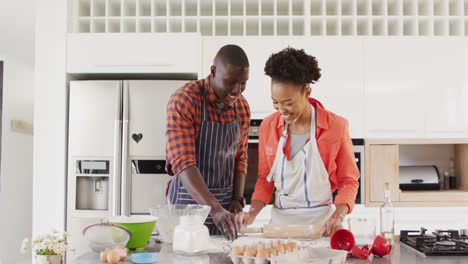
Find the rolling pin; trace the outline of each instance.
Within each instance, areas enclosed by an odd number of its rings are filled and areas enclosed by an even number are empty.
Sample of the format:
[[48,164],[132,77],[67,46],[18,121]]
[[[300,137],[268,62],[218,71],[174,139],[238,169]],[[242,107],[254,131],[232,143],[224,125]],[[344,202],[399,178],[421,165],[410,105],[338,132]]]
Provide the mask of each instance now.
[[240,231],[241,234],[263,233],[263,237],[270,238],[298,238],[317,239],[321,237],[322,226],[318,225],[299,225],[277,224],[266,224],[262,227],[250,227],[242,228]]

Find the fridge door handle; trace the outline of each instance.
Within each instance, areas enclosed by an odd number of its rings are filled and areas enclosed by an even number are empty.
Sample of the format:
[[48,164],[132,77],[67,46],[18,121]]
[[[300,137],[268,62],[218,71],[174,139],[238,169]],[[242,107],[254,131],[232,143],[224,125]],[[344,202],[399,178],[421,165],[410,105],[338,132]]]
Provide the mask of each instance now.
[[122,107],[121,109],[122,101],[122,82],[119,82],[118,86],[118,90],[115,108],[114,139],[114,155],[113,166],[114,174],[112,187],[111,208],[111,212],[112,216],[116,216],[120,215],[120,197],[121,191],[120,187],[121,183],[121,156],[122,158],[121,149],[121,141],[122,119]]
[[130,214],[130,188],[131,188],[128,175],[128,137],[129,133],[128,128],[129,111],[128,106],[129,102],[128,101],[128,81],[123,81],[123,105],[122,118],[123,122],[122,133],[122,152],[121,161],[122,159],[121,173],[122,177],[121,178],[122,185],[121,192],[121,202],[122,200],[121,209],[121,214],[129,216]]

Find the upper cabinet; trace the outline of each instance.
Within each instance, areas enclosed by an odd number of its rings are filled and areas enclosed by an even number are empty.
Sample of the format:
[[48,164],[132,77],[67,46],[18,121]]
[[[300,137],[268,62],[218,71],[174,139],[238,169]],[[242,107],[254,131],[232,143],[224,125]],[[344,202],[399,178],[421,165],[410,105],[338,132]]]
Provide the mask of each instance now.
[[159,34],[68,34],[67,39],[67,73],[149,73],[154,74],[161,73],[165,74],[170,73],[190,74],[195,76],[199,74],[201,42],[199,34],[193,33],[176,34],[164,33]]
[[438,60],[431,65],[434,69],[433,74],[429,79],[433,82],[428,86],[424,97],[426,118],[425,128],[427,137],[460,138],[464,138],[468,137],[468,71],[468,39],[464,38],[456,38],[452,39],[438,39],[434,40],[433,51],[430,53]]
[[425,103],[422,97],[427,89],[426,84],[431,81],[424,82],[432,73],[429,53],[430,49],[421,39],[394,38],[388,39],[371,38],[364,41],[365,100],[365,111],[366,135],[371,138],[404,137],[424,137],[424,113]]
[[[432,85],[428,87],[426,99],[426,123],[425,121],[426,136],[437,138],[468,138],[468,75],[465,80],[449,79],[445,81],[435,81]],[[465,70],[468,69],[465,65]]]
[[421,138],[468,137],[468,108],[464,104],[468,98],[468,77],[465,72],[468,67],[468,40],[460,38],[441,39],[437,38],[369,38],[364,40],[364,75],[365,103],[365,123],[366,137],[373,138]]

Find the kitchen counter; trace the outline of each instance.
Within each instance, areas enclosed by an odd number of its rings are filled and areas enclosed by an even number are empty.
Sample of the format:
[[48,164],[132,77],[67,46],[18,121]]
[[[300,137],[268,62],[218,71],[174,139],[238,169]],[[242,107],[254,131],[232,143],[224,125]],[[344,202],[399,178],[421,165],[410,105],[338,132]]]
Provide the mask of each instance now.
[[[371,256],[368,260],[363,260],[355,258],[347,258],[345,263],[356,264],[401,264],[405,264],[409,263],[414,264],[449,264],[468,263],[468,256],[437,256],[427,257],[406,246],[401,244],[397,241],[394,245],[391,254],[384,258]],[[232,263],[227,252],[229,248],[225,249],[225,252],[211,253],[198,256],[183,256],[174,254],[171,244],[157,243],[152,239],[145,249],[145,252],[158,252],[158,263],[171,264],[171,263],[184,264],[224,264],[222,263],[230,264]],[[79,256],[71,263],[76,264],[91,264],[102,263],[99,259],[99,255],[92,252],[90,252]],[[130,260],[124,262],[120,262],[120,264],[131,264]],[[219,237],[214,239],[220,241],[223,239]],[[131,255],[136,252],[130,252]]]

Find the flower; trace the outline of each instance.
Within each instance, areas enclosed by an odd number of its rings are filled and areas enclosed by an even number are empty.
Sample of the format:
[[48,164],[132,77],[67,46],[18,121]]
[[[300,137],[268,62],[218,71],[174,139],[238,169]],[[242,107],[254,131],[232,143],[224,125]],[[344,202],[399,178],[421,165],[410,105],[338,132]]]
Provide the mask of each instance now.
[[39,235],[33,240],[31,245],[28,239],[29,238],[25,238],[22,243],[20,251],[24,254],[30,248],[38,255],[63,255],[67,251],[75,251],[69,245],[65,239],[71,235],[65,232],[61,233],[54,229],[51,234]]
[[29,248],[29,240],[30,239],[27,238],[23,239],[20,251],[23,255],[24,254],[26,253],[28,248]]

